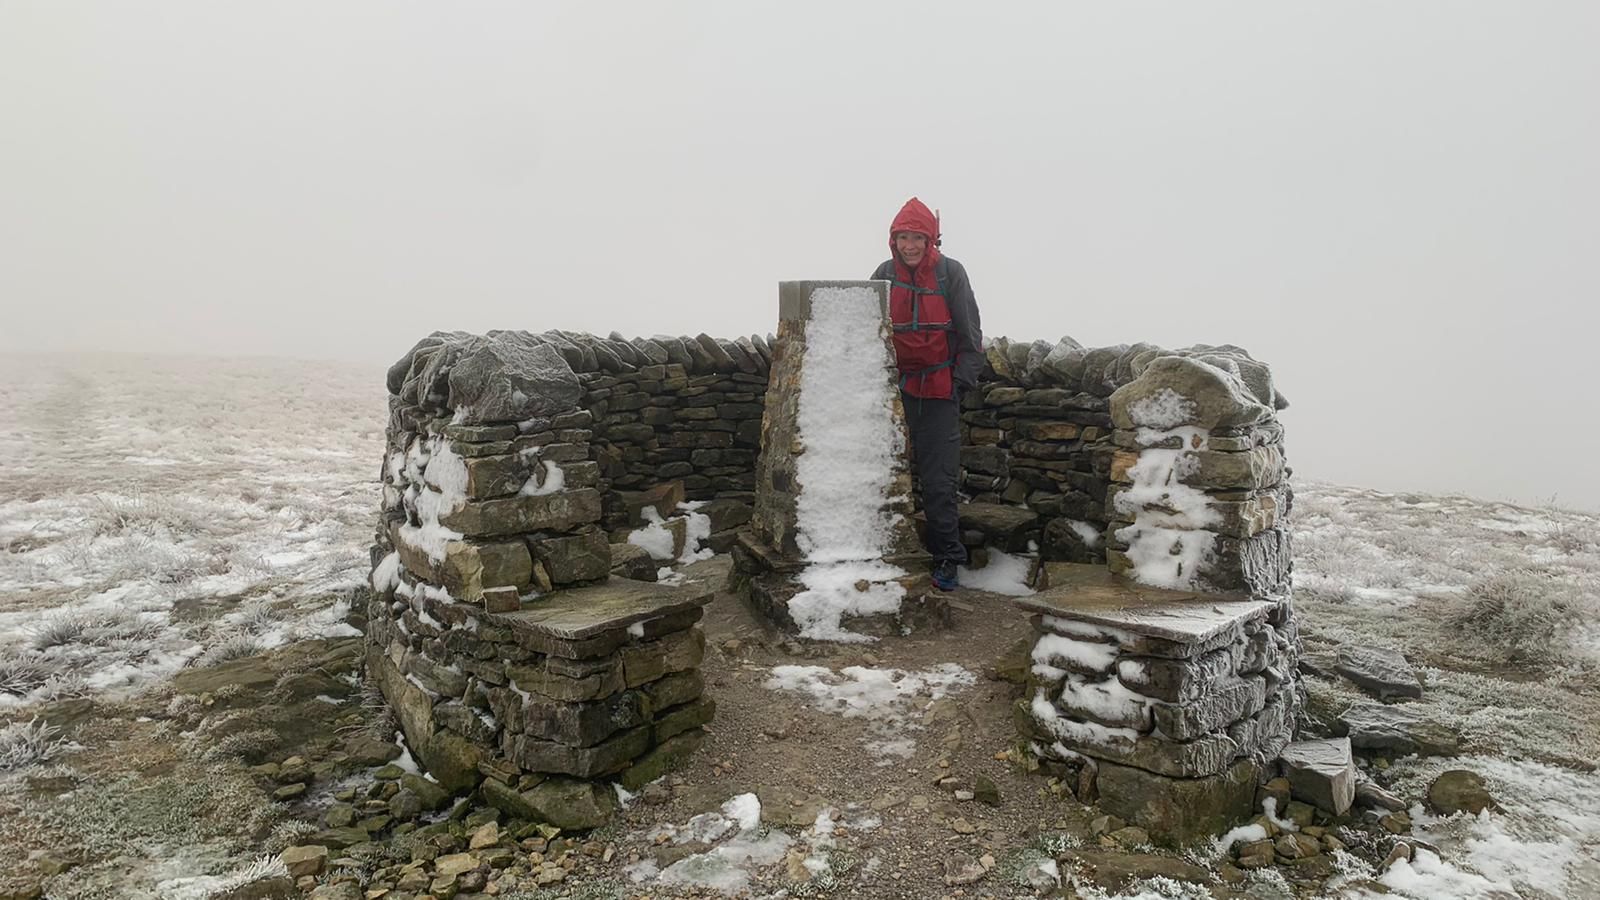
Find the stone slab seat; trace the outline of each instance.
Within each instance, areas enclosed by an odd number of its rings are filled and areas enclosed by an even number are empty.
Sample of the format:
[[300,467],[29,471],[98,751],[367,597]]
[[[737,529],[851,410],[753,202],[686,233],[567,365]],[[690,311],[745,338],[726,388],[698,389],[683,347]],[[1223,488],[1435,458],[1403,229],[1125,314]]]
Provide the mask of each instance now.
[[[735,542],[750,555],[763,571],[792,576],[801,572],[810,564],[801,559],[785,557],[751,532],[739,532]],[[932,558],[926,551],[920,549],[913,552],[887,555],[882,558],[883,562],[913,571],[929,566]]]
[[1033,595],[1012,598],[1012,603],[1024,611],[1118,629],[1134,634],[1199,647],[1247,621],[1262,618],[1275,606],[1272,602],[1252,599],[1245,593],[1215,593],[1173,590],[1145,585],[1111,573],[1106,567],[1092,564],[1052,563],[1047,565],[1050,588]]
[[[715,586],[701,582],[676,586],[613,577],[601,583],[585,587],[561,589],[529,603],[517,611],[488,615],[489,620],[509,628],[519,644],[535,651],[571,659],[582,659],[606,655],[630,639],[629,627],[643,625],[644,637],[651,637],[652,624],[666,620],[686,620],[685,624],[699,618],[701,609],[713,599]],[[662,633],[679,629],[668,627]]]

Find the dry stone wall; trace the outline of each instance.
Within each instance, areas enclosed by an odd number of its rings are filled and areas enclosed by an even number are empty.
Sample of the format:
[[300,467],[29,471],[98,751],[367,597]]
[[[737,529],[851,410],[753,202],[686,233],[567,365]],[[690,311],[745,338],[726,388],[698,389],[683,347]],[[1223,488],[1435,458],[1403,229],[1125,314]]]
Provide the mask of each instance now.
[[[1266,366],[1234,346],[1198,346],[1170,352],[1146,343],[1087,349],[1070,338],[1021,344],[999,337],[987,346],[987,365],[978,386],[962,397],[963,489],[973,500],[962,509],[967,543],[1020,550],[1033,541],[1044,560],[1109,564],[1114,572],[1155,579],[1164,586],[1279,593],[1286,591],[1289,559],[1286,521],[1291,495],[1276,412],[1287,407]],[[1152,560],[1175,549],[1192,566],[1163,579]],[[1206,511],[1194,519],[1175,508],[1167,480],[1194,492],[1176,497]],[[1154,405],[1164,391],[1179,399],[1173,411]],[[1025,508],[1034,518],[1016,515],[1015,508]]]
[[[536,804],[588,790],[586,805],[606,810],[596,778],[635,782],[690,753],[713,710],[695,674],[702,640],[695,624],[711,587],[637,593],[656,563],[626,540],[645,522],[670,527],[674,557],[702,540],[719,552],[747,544],[756,493],[787,471],[781,449],[759,452],[776,340],[493,332],[483,336],[441,332],[423,340],[392,368],[382,523],[376,537],[368,660],[420,760],[444,782],[459,788],[488,775],[504,804]],[[1147,345],[1087,349],[1072,341],[1021,343],[990,341],[982,380],[962,400],[963,531],[970,546],[1025,551],[1179,593],[1202,605],[1221,591],[1255,605],[1193,642],[1144,628],[1136,618],[1085,632],[1081,604],[1069,597],[1038,618],[1040,648],[1070,640],[1102,645],[1095,671],[1043,661],[1018,726],[1060,757],[1095,759],[1110,778],[1146,779],[1151,798],[1173,791],[1209,791],[1214,813],[1242,796],[1240,765],[1257,768],[1290,737],[1297,703],[1287,521],[1293,497],[1276,413],[1286,406],[1265,367],[1239,348],[1200,346],[1172,352]],[[1114,741],[1074,740],[1113,728]],[[1121,704],[1074,703],[1106,693]],[[684,505],[703,518],[692,536]],[[1136,671],[1168,674],[1145,684]]]
[[[637,364],[651,348],[637,348],[628,372],[610,341],[498,332],[485,336],[436,334],[420,343],[389,372],[390,416],[383,469],[383,516],[375,539],[367,654],[369,674],[388,699],[419,762],[450,790],[480,787],[485,798],[514,814],[576,828],[596,827],[616,810],[608,780],[637,787],[679,763],[697,748],[715,709],[697,672],[705,641],[697,622],[714,589],[707,585],[667,586],[614,577],[607,505],[640,511],[639,498],[617,487],[641,482],[626,471],[630,446],[641,453],[656,450],[655,441],[612,441],[612,426],[635,424],[648,402],[614,414],[612,397],[652,397],[650,382],[668,382],[690,399],[713,394],[710,382],[695,382],[681,363]],[[672,516],[683,499],[681,483],[650,493],[660,519]],[[707,374],[752,376],[747,355],[731,372]],[[728,474],[725,459],[701,467],[717,476]],[[731,432],[706,428],[683,433],[731,437]],[[591,359],[617,372],[589,370]]]

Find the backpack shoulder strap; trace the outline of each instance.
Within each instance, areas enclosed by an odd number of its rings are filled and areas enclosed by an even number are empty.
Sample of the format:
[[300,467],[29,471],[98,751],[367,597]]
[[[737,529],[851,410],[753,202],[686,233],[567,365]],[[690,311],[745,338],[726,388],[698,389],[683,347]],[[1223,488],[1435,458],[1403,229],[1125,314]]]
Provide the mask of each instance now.
[[936,275],[939,293],[948,303],[949,297],[948,285],[949,275],[949,264],[947,258],[941,255],[936,264]]

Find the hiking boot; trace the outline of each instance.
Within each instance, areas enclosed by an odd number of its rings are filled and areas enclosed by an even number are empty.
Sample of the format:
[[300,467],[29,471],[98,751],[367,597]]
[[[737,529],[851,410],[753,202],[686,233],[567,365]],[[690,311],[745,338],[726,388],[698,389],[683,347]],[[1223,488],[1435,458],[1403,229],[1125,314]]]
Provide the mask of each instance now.
[[952,591],[958,587],[958,572],[956,563],[949,560],[944,560],[936,563],[932,571],[931,579],[934,586],[941,591]]

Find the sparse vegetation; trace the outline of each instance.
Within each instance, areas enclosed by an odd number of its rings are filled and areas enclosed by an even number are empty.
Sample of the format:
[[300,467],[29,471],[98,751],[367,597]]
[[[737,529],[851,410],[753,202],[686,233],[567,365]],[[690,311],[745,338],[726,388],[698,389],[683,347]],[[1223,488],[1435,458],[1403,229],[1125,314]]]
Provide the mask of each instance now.
[[234,632],[227,635],[203,654],[199,661],[199,665],[214,665],[248,657],[259,654],[263,649],[259,639],[256,635],[245,632]]
[[1575,586],[1568,580],[1546,570],[1528,568],[1492,574],[1473,582],[1458,599],[1449,614],[1451,623],[1464,631],[1456,640],[1467,645],[1492,647],[1508,661],[1515,662],[1537,657],[1550,659],[1564,655],[1566,629],[1583,615]]
[[29,642],[35,649],[42,650],[68,645],[80,641],[89,627],[89,622],[86,616],[72,612],[51,615],[27,628]]
[[14,722],[0,729],[0,771],[14,771],[49,761],[53,756],[67,746],[68,742],[59,737],[60,732],[58,728],[35,719],[28,722]]
[[26,696],[52,678],[61,675],[62,669],[60,662],[12,648],[7,650],[0,650],[0,694],[9,694],[15,696]]

